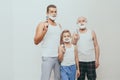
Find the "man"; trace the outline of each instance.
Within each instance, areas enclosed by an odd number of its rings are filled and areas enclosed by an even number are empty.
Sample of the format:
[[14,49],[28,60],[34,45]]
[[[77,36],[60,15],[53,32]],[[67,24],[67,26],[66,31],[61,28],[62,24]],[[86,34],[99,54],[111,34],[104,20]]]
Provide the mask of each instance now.
[[52,70],[54,71],[54,80],[60,80],[60,72],[59,68],[60,68],[58,60],[58,49],[60,41],[61,28],[60,25],[55,22],[55,21],[57,14],[57,9],[55,5],[49,5],[47,8],[47,20],[48,21],[42,22],[37,26],[36,33],[34,38],[34,42],[37,46],[42,40],[42,45],[41,43],[42,49],[42,65],[41,70],[42,68],[41,72],[42,70],[41,80],[50,80],[50,78]]
[[78,79],[79,80],[85,80],[85,76],[87,75],[88,80],[96,80],[96,68],[98,68],[99,64],[99,46],[98,44],[96,35],[94,31],[87,29],[86,22],[87,24],[87,19],[84,17],[79,17],[77,21],[78,27],[79,27],[78,32],[78,34],[74,34],[74,43],[77,44],[78,48],[79,62],[80,71],[80,75]]

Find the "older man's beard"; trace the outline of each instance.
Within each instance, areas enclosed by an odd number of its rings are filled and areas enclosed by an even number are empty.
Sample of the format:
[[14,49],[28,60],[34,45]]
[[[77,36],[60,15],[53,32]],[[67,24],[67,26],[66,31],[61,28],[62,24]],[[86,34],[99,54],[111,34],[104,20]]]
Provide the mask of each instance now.
[[86,27],[86,23],[80,24],[82,23],[78,23],[78,27],[81,29],[85,29]]

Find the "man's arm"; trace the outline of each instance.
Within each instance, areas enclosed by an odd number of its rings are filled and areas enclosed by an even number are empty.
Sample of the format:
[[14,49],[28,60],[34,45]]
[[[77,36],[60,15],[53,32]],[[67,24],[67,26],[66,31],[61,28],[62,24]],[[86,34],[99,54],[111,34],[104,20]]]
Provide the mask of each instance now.
[[78,53],[78,49],[76,45],[75,48],[74,52],[75,56],[76,67],[78,67],[75,69],[79,70],[79,62]]
[[76,45],[75,46],[75,50],[74,51],[75,57],[76,67],[77,73],[77,77],[81,76],[80,75],[79,66],[79,62],[78,53],[78,49]]
[[99,65],[99,58],[100,54],[99,45],[98,44],[96,35],[94,31],[92,32],[94,45],[95,51],[95,59],[96,63],[95,61],[96,65],[95,63],[97,69]]
[[36,45],[40,43],[44,37],[46,33],[48,28],[46,27],[49,26],[45,23],[42,23],[38,24],[38,25],[36,29],[35,37],[34,38],[34,42]]

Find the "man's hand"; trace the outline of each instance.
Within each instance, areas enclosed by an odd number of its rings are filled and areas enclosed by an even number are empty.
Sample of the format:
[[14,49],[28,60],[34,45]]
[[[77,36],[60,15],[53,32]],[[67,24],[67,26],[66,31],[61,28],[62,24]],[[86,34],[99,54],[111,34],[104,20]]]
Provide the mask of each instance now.
[[75,46],[76,45],[80,37],[79,34],[75,33],[73,35],[72,42]]
[[45,32],[46,33],[48,29],[48,25],[49,25],[46,21],[44,24],[43,32]]
[[97,59],[95,62],[95,67],[98,68],[99,66],[99,61]]
[[80,75],[80,71],[78,70],[76,71],[77,77],[77,79]]
[[74,34],[74,39],[78,41],[80,37],[79,34]]

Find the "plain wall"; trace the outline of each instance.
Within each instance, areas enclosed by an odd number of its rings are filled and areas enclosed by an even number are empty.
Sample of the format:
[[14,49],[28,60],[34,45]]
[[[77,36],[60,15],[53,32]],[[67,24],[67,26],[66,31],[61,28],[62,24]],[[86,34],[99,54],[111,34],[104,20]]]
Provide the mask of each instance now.
[[46,17],[46,9],[47,5],[51,4],[55,4],[57,6],[58,10],[57,22],[61,23],[63,29],[70,29],[72,33],[74,27],[76,27],[76,21],[79,16],[83,16],[87,17],[88,21],[88,28],[92,29],[96,32],[98,41],[100,48],[100,65],[98,69],[97,68],[97,73],[98,77],[97,80],[120,80],[119,76],[120,72],[119,70],[120,64],[119,60],[120,53],[119,55],[120,41],[119,33],[120,35],[119,29],[120,23],[119,25],[120,13],[119,7],[120,1],[118,0],[58,0],[60,1],[54,0],[13,0],[9,1],[3,1],[0,13],[0,21],[3,23],[0,23],[0,31],[1,35],[0,42],[0,53],[1,61],[0,68],[1,66],[0,75],[0,79],[3,80],[40,80],[41,70],[41,54],[40,45],[36,46],[33,41],[34,36],[36,28],[36,27],[40,21],[44,21]]
[[2,1],[0,0],[0,80],[13,80],[13,21],[12,16],[13,18],[12,13],[12,4],[11,0],[2,0]]

